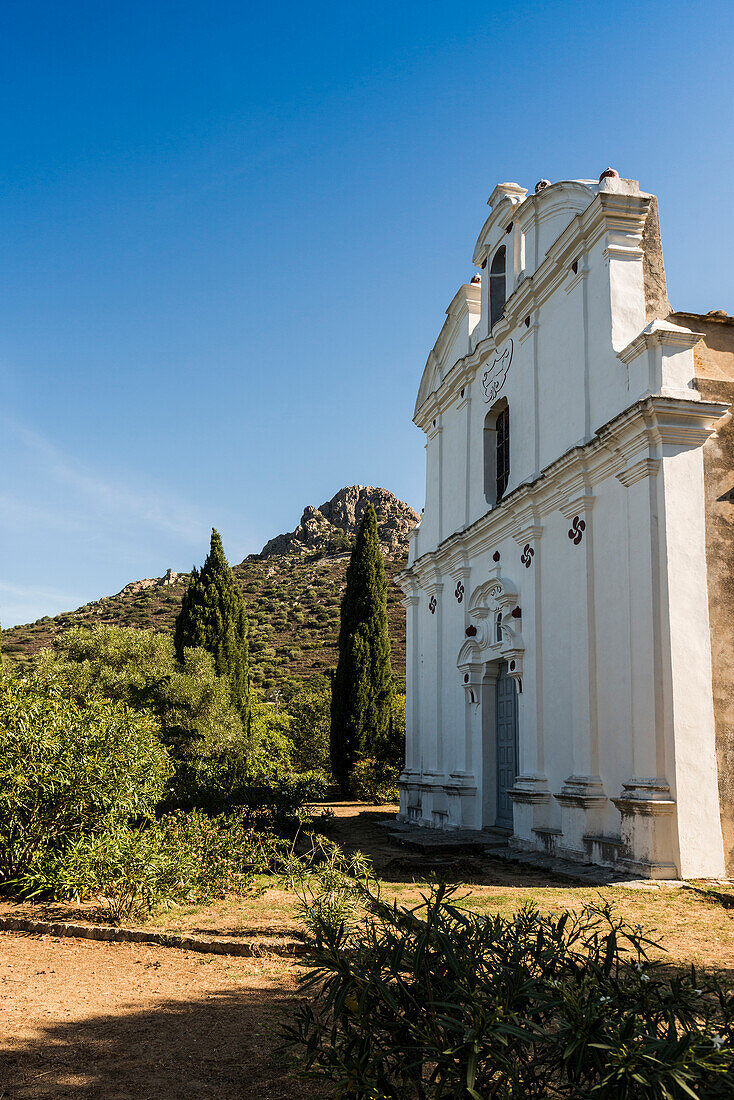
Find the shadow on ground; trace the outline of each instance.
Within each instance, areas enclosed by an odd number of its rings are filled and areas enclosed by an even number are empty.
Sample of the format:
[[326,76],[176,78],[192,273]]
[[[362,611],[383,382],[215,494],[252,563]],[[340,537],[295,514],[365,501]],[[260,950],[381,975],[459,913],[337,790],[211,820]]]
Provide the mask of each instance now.
[[588,884],[525,864],[521,866],[489,855],[450,853],[431,855],[410,850],[389,842],[387,824],[393,823],[397,807],[367,807],[357,810],[352,803],[333,804],[336,816],[319,820],[317,829],[350,853],[360,851],[372,861],[376,875],[383,881],[398,884],[424,883],[432,876],[443,881],[472,885],[573,889],[579,887],[588,888]]
[[225,1100],[321,1100],[328,1095],[317,1082],[298,1077],[292,1057],[278,1051],[280,1030],[285,1008],[293,1011],[294,995],[231,988],[198,1000],[162,1001],[144,1011],[110,1013],[81,1020],[48,1024],[35,1039],[14,1045],[9,1037],[0,1051],[0,1099],[7,1100],[180,1100],[215,1097]]

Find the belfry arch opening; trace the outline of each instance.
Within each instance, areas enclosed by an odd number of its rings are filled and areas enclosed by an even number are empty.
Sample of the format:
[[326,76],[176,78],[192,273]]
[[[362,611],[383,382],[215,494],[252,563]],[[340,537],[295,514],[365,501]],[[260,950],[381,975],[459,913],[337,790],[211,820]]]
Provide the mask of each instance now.
[[509,409],[507,401],[503,398],[490,409],[485,418],[484,427],[484,487],[485,497],[490,507],[496,506],[502,499],[506,491],[509,480],[510,458]]
[[506,249],[503,244],[495,253],[490,267],[489,288],[490,331],[503,314],[506,298]]

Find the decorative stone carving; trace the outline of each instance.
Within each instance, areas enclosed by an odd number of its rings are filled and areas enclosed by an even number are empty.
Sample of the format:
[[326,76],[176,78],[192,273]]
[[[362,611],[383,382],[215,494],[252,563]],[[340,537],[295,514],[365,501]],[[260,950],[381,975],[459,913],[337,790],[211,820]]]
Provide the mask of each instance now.
[[503,388],[513,357],[513,342],[511,338],[495,357],[491,365],[484,373],[482,379],[482,386],[485,396],[485,401],[490,402],[495,400]]
[[[510,581],[497,575],[492,577],[476,588],[469,599],[468,608],[470,619],[475,620],[465,631],[466,639],[459,652],[457,666],[462,673],[471,673],[475,667],[483,671],[486,662],[493,660],[506,660],[510,676],[516,680],[520,691],[522,687],[523,660],[525,647],[521,632],[521,619],[513,615],[513,609],[517,607],[517,591]],[[496,638],[496,627],[498,623],[498,613],[502,615],[499,621],[501,639]],[[470,682],[465,681],[465,689]]]

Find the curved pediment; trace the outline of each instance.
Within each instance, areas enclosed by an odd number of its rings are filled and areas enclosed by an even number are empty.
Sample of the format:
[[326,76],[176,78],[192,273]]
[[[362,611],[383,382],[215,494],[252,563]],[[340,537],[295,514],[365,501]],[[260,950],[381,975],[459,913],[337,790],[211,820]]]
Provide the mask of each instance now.
[[497,576],[486,581],[475,589],[470,598],[468,606],[469,615],[479,619],[487,618],[498,610],[503,610],[516,605],[518,596],[517,590],[508,579]]
[[446,312],[446,318],[435,344],[428,357],[419,388],[414,413],[414,419],[425,402],[439,387],[444,377],[455,363],[470,352],[470,338],[474,328],[479,319],[481,304],[481,285],[476,282],[462,285],[450,304]]
[[522,691],[523,662],[525,646],[521,631],[521,611],[517,603],[518,591],[510,581],[497,575],[475,588],[470,598],[468,607],[469,617],[477,620],[478,625],[467,628],[467,636],[460,649],[457,660],[457,667],[462,672],[464,687],[472,692],[471,702],[476,702],[473,676],[490,661],[506,661],[509,675],[518,682],[518,690]]
[[414,416],[417,415],[418,411],[430,395],[437,389],[440,384],[441,379],[438,361],[433,349],[429,354],[422,376],[419,388],[414,411]]

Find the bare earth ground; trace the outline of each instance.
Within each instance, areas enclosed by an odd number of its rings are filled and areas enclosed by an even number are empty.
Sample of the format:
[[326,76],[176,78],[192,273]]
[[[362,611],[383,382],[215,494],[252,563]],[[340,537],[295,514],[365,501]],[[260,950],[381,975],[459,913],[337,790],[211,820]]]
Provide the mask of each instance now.
[[[324,1094],[315,1083],[299,1078],[279,1048],[278,1029],[293,1003],[299,965],[287,959],[222,957],[142,944],[112,943],[0,932],[0,1100],[153,1100],[207,1097],[261,1100],[319,1100]],[[528,900],[545,910],[571,908],[608,896],[628,918],[659,931],[671,966],[714,966],[734,973],[734,913],[703,888],[610,886],[603,889],[577,885],[544,872],[474,857],[427,858],[390,847],[376,821],[392,808],[336,803],[327,833],[349,850],[359,848],[372,857],[386,896],[417,904],[430,875],[461,883],[466,905],[477,911],[511,913]],[[298,930],[293,896],[270,886],[261,897],[165,911],[152,918],[148,927],[222,935],[290,934]],[[78,906],[5,905],[0,913],[79,920],[86,913]]]
[[273,1048],[282,1013],[294,990],[293,967],[280,960],[223,958],[143,945],[121,944],[4,933],[0,945],[0,1012],[6,1045],[0,1056],[0,1098],[11,1100],[70,1098],[77,1100],[137,1100],[212,1097],[272,1100],[319,1095],[312,1085],[290,1076],[286,1063]]

